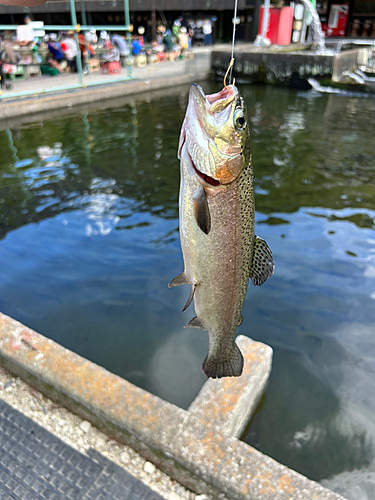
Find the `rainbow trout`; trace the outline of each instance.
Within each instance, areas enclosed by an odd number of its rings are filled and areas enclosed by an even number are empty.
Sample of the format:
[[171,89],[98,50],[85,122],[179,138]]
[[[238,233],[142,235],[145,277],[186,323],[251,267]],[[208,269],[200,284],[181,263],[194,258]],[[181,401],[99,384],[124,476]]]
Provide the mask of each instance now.
[[193,84],[190,91],[188,105],[180,136],[178,155],[180,160],[181,176],[179,207],[180,238],[184,261],[184,272],[170,282],[169,287],[185,284],[191,284],[191,292],[184,310],[194,301],[196,316],[185,326],[206,329],[209,335],[209,350],[202,367],[207,377],[217,378],[229,376],[241,376],[243,368],[243,356],[235,342],[236,329],[242,322],[241,312],[250,278],[255,285],[260,285],[273,274],[274,266],[272,254],[266,242],[254,234],[254,205],[253,174],[250,149],[250,135],[244,101],[234,84],[227,86],[221,92],[205,96],[200,86]]

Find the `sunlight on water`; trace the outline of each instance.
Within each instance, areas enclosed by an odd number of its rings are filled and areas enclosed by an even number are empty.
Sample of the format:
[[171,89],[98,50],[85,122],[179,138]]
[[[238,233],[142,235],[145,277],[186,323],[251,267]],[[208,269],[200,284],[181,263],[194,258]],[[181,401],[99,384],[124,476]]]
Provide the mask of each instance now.
[[[179,131],[184,116],[189,87],[161,96],[118,104],[111,110],[91,109],[30,124],[18,124],[0,132],[0,237],[0,310],[80,354],[144,388],[186,409],[206,381],[200,367],[207,351],[207,333],[182,328],[194,315],[191,308],[185,314],[180,313],[190,291],[184,287],[167,289],[168,281],[183,270],[178,231],[179,164],[176,157]],[[354,500],[372,500],[375,496],[375,343],[375,175],[374,152],[375,100],[301,92],[281,88],[248,86],[240,88],[247,103],[251,128],[256,200],[256,233],[267,241],[273,252],[276,266],[275,275],[258,289],[250,285],[243,309],[244,320],[238,332],[271,345],[274,350],[273,368],[268,388],[243,438],[266,454]],[[207,92],[218,90],[218,85],[208,83],[203,86]]]

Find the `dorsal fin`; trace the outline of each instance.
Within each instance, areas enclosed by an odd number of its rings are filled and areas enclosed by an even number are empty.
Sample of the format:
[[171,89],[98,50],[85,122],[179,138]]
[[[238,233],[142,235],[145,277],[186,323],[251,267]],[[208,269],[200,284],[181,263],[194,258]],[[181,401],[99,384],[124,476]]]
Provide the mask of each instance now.
[[249,275],[254,285],[260,286],[273,274],[274,270],[274,263],[271,250],[270,249],[265,241],[257,236],[254,236],[254,246],[253,257]]
[[168,285],[169,288],[176,286],[187,284],[190,284],[190,282],[186,276],[184,272],[172,279]]
[[205,191],[202,185],[196,193],[193,199],[194,209],[194,213],[196,221],[201,230],[206,234],[210,233],[211,226],[211,222],[210,213],[207,200]]

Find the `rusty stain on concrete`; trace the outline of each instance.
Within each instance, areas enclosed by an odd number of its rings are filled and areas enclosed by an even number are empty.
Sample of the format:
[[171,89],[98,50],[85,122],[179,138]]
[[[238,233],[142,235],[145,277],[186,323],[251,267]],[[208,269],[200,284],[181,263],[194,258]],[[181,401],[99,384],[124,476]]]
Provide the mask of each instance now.
[[290,477],[286,474],[282,476],[281,475],[280,482],[278,488],[281,490],[285,490],[287,493],[292,494],[294,493],[294,489],[292,485],[291,484],[292,481]]
[[267,496],[273,500],[289,500],[292,491],[294,500],[316,499],[321,500],[343,500],[340,496],[289,469],[237,439],[238,432],[247,420],[266,384],[271,366],[272,350],[268,347],[242,336],[236,339],[245,357],[246,370],[240,379],[208,380],[188,412],[139,388],[0,313],[0,365],[49,397],[95,425],[110,436],[132,447],[175,479],[198,493],[206,493],[217,499],[226,497],[232,500],[255,500]]

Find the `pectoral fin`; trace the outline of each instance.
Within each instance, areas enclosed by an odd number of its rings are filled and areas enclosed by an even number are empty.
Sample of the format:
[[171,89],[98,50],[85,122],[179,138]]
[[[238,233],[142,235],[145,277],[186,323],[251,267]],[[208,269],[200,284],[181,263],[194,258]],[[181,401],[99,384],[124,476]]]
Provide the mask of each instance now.
[[206,234],[208,234],[211,228],[211,222],[209,208],[204,188],[201,186],[194,197],[193,201],[194,205],[194,213],[196,221],[201,230]]
[[250,272],[250,278],[254,285],[261,285],[273,274],[274,270],[274,263],[271,250],[270,249],[265,241],[257,236],[254,236],[254,246],[253,257]]
[[182,311],[183,312],[188,308],[191,303],[193,299],[194,294],[196,286],[196,284],[192,284],[191,286],[191,290],[190,295]]

